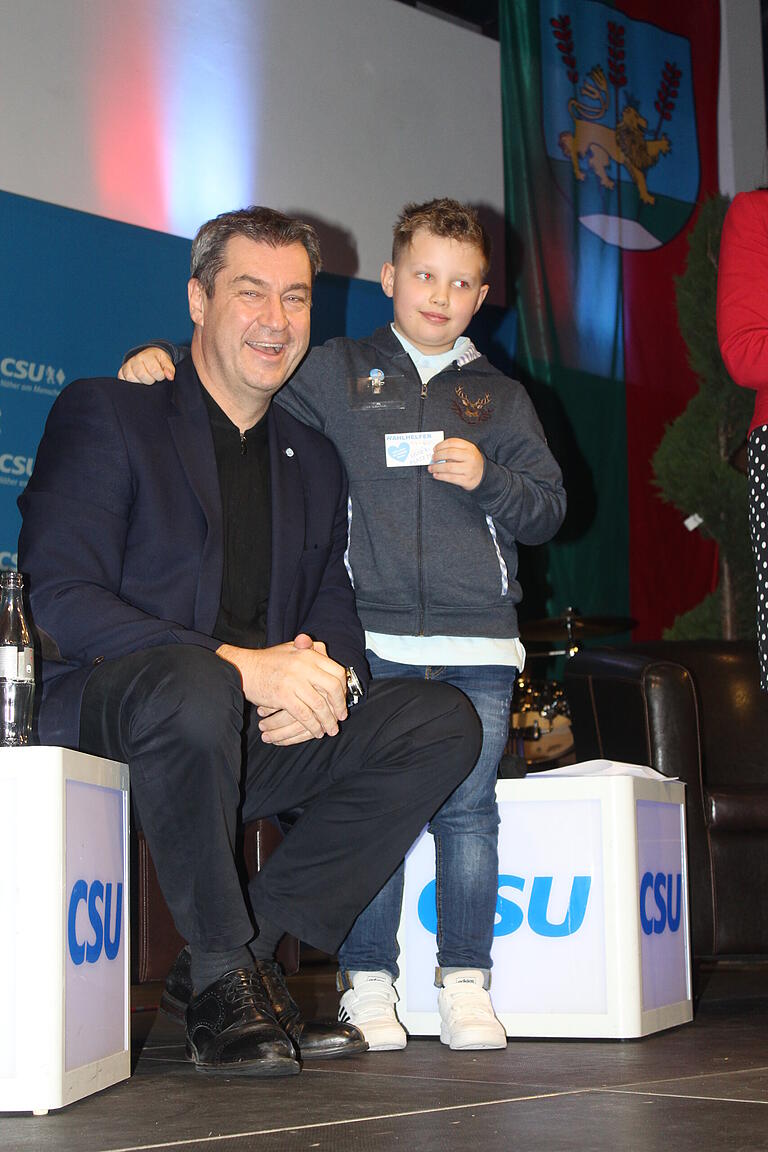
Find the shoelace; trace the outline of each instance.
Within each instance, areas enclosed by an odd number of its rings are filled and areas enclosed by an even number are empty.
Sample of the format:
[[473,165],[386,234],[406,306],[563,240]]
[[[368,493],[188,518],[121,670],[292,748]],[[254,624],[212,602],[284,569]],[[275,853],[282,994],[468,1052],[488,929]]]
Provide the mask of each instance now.
[[278,961],[259,960],[255,962],[255,971],[266,981],[272,982],[275,986],[276,991],[279,991],[283,995],[288,996],[289,994],[283,971]]
[[256,964],[256,973],[261,979],[270,1001],[270,1007],[283,1027],[289,1026],[301,1020],[298,1006],[289,992],[281,966],[275,961],[266,961],[258,960]]
[[233,1005],[235,1009],[255,1006],[259,1010],[271,1013],[272,1008],[261,980],[255,972],[241,969],[227,974],[222,981],[222,990],[225,1000]]

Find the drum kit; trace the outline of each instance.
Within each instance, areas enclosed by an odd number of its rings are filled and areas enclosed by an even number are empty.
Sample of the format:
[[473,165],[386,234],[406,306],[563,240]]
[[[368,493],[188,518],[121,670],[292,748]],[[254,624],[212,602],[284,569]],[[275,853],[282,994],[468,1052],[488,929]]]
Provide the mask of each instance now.
[[[510,737],[506,752],[540,770],[548,766],[567,762],[574,746],[569,705],[562,685],[556,681],[535,679],[525,672],[517,679],[513,698],[510,721]],[[579,650],[579,640],[607,636],[628,631],[637,623],[630,618],[615,616],[579,616],[569,607],[563,615],[521,623],[521,635],[525,644],[544,642],[561,646],[544,651],[528,652],[527,660],[564,655],[570,658]]]

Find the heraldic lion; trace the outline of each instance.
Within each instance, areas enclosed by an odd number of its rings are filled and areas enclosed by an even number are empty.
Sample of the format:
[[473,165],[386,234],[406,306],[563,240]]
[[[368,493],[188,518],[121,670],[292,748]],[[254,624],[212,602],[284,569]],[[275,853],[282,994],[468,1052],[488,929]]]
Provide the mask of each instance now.
[[584,103],[573,98],[568,101],[568,110],[573,122],[573,132],[562,132],[559,137],[559,144],[566,157],[571,159],[575,179],[585,181],[586,173],[579,167],[579,157],[584,157],[602,185],[613,190],[615,182],[607,173],[608,165],[613,161],[627,169],[636,185],[642,202],[653,205],[655,198],[647,189],[645,171],[656,164],[661,154],[669,152],[671,145],[666,134],[656,140],[646,140],[647,121],[631,103],[627,102],[616,130],[595,122],[604,116],[609,106],[608,85],[603,71],[598,65],[589,73],[592,83],[587,82],[582,86],[581,95],[592,101],[598,101],[598,105]]

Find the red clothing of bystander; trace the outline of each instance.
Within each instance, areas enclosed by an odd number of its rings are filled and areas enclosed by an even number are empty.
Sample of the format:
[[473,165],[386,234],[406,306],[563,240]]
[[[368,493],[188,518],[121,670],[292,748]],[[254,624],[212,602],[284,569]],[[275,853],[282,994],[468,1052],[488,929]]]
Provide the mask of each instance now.
[[768,189],[737,194],[727,213],[720,243],[717,295],[717,324],[720,349],[726,368],[736,383],[757,390],[755,410],[750,430],[768,423]]

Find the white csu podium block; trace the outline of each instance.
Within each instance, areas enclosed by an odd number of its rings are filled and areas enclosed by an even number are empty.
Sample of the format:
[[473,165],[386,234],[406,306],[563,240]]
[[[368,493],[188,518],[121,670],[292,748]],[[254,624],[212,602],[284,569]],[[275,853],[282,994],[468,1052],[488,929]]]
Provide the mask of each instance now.
[[0,749],[0,921],[4,927],[0,955],[0,984],[5,1002],[0,1036],[0,1111],[32,1111],[39,1114],[65,1105],[130,1076],[130,984],[128,836],[128,766],[62,748],[20,747]]
[[[687,869],[683,783],[626,776],[535,778],[499,781],[497,791],[500,812],[499,885],[493,949],[492,992],[494,1007],[509,1036],[633,1038],[692,1020]],[[425,831],[406,857],[405,894],[400,930],[399,1017],[413,1035],[438,1035],[437,991],[433,985],[436,945],[434,839]]]

